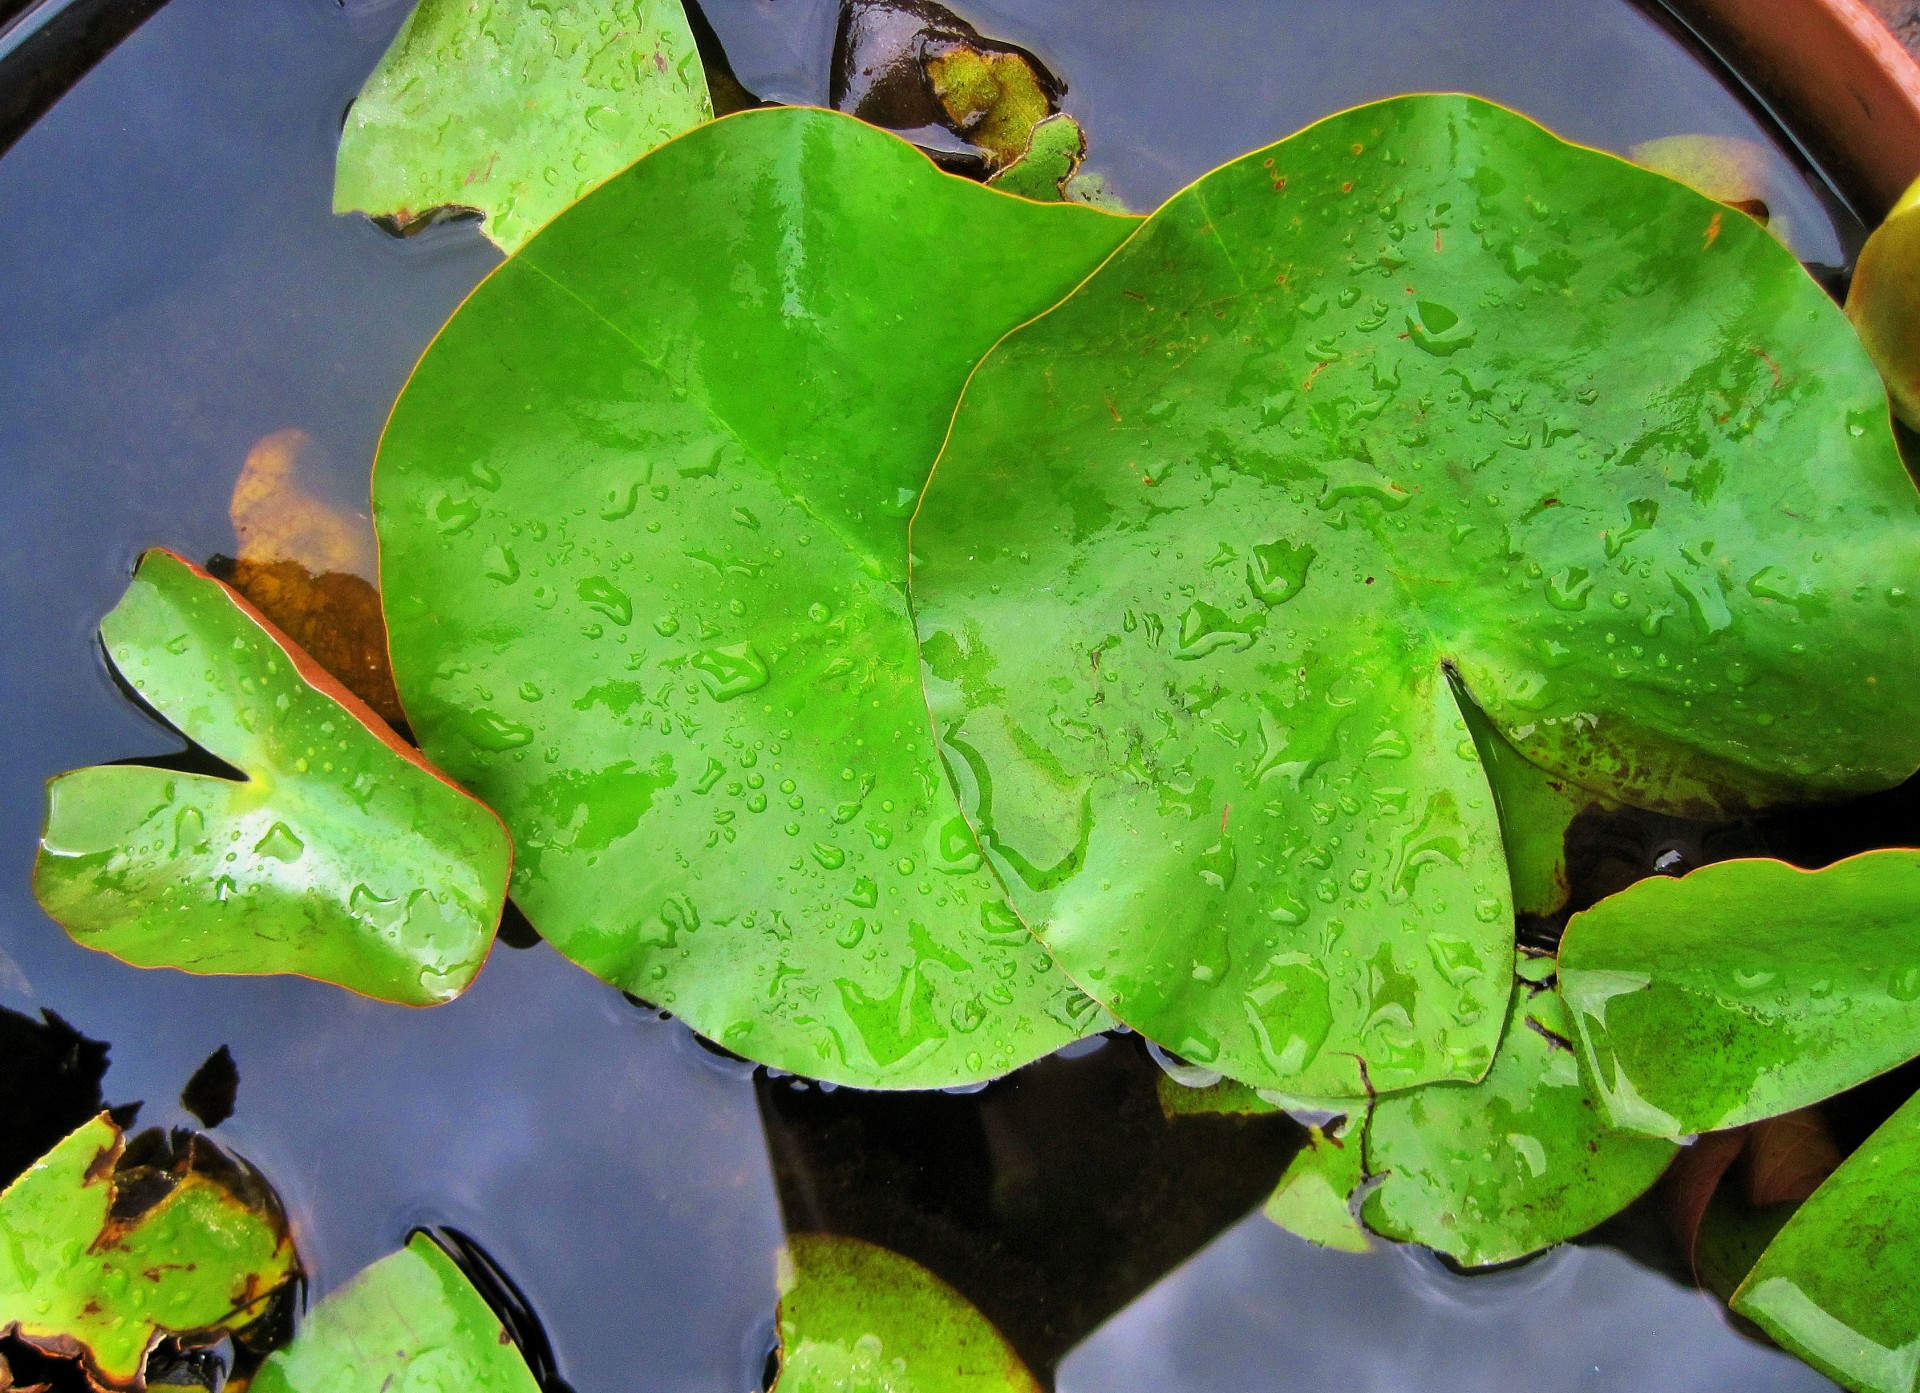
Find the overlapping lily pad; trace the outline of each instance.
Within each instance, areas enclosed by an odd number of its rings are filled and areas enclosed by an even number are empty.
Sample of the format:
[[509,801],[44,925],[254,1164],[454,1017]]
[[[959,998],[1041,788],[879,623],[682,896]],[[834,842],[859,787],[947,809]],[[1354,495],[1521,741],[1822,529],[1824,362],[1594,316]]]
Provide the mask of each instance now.
[[76,1130],[0,1194],[0,1335],[9,1335],[48,1355],[80,1361],[92,1382],[110,1389],[143,1389],[146,1357],[168,1336],[186,1347],[211,1346],[261,1320],[302,1270],[277,1200],[253,1171],[197,1136],[176,1145],[156,1132],[143,1135],[129,1150],[119,1128],[104,1114]]
[[802,1234],[790,1238],[779,1315],[782,1366],[772,1393],[840,1393],[844,1390],[888,1390],[892,1393],[1039,1393],[1040,1385],[993,1325],[959,1293],[915,1262],[861,1240],[834,1235]]
[[1920,654],[1910,587],[1920,576],[1920,500],[1895,450],[1881,387],[1843,316],[1764,229],[1670,180],[1560,141],[1521,117],[1468,97],[1408,97],[1345,113],[1225,167],[1174,199],[1064,304],[1003,341],[974,374],[916,520],[914,590],[933,716],[982,844],[1024,915],[1082,985],[1128,1023],[1210,1068],[1296,1094],[1348,1095],[1484,1074],[1500,1031],[1512,908],[1493,802],[1450,678],[1532,764],[1634,806],[1685,812],[1889,786],[1920,764]]
[[423,1007],[458,996],[484,963],[503,905],[512,849],[498,818],[431,768],[370,711],[221,584],[169,552],[148,552],[125,596],[101,624],[104,646],[127,684],[198,745],[240,772],[241,780],[139,764],[78,770],[54,780],[33,886],[41,904],[78,942],[141,966],[240,974],[297,973],[383,999]]
[[1920,851],[1869,852],[1812,874],[1776,861],[1748,860],[1711,864],[1681,879],[1646,880],[1573,919],[1561,948],[1560,979],[1589,1073],[1615,1126],[1671,1136],[1727,1128],[1815,1103],[1920,1054]]
[[1367,1173],[1382,1178],[1360,1207],[1365,1224],[1383,1236],[1424,1244],[1470,1266],[1514,1260],[1579,1235],[1624,1207],[1657,1180],[1677,1150],[1672,1142],[1611,1131],[1582,1080],[1567,1034],[1565,1009],[1553,991],[1518,991],[1506,1035],[1488,1077],[1476,1084],[1441,1083],[1380,1099],[1364,1132]]
[[992,1076],[1065,1043],[1098,1017],[1007,906],[959,812],[928,730],[905,591],[906,522],[967,372],[1000,334],[1069,291],[1136,224],[1076,206],[1035,204],[942,174],[905,142],[841,115],[793,109],[730,116],[666,146],[568,211],[474,293],[425,357],[394,411],[375,469],[375,508],[396,677],[413,727],[432,756],[500,811],[518,840],[515,900],[560,952],[745,1056],[808,1075],[871,1086],[937,1087]]
[[338,158],[334,211],[362,211],[389,219],[403,232],[442,209],[479,211],[490,238],[509,253],[570,203],[649,150],[713,116],[709,92],[681,0],[553,0],[475,5],[468,0],[420,0],[348,113]]
[[1910,1393],[1920,1385],[1920,1208],[1915,1202],[1913,1179],[1920,1166],[1920,1097],[1908,1102],[1841,1166],[1780,1230],[1734,1298],[1733,1309],[1758,1323],[1785,1347],[1849,1387],[1876,1393]]
[[481,1393],[539,1393],[539,1385],[501,1321],[441,1247],[425,1234],[415,1234],[404,1248],[367,1268],[314,1309],[291,1345],[267,1358],[251,1386],[253,1393]]

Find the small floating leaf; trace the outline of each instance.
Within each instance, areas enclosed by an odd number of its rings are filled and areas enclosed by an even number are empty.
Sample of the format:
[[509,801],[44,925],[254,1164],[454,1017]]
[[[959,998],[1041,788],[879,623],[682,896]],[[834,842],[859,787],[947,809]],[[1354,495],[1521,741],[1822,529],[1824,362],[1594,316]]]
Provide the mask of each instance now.
[[1282,1228],[1319,1246],[1354,1253],[1369,1251],[1374,1245],[1355,1211],[1355,1198],[1365,1182],[1364,1131],[1363,1119],[1355,1119],[1341,1133],[1310,1127],[1308,1143],[1292,1162],[1262,1210],[1267,1218]]
[[956,1291],[915,1262],[859,1239],[802,1233],[790,1237],[778,1321],[782,1365],[772,1393],[844,1393],[848,1390],[895,1390],[899,1393],[1039,1393],[1040,1385],[993,1325]]
[[1005,192],[1044,202],[1062,201],[1067,198],[1066,188],[1078,171],[1086,149],[1085,133],[1072,117],[1063,113],[1043,120],[1033,127],[1024,154],[987,181],[989,186]]
[[484,215],[486,235],[510,253],[561,210],[643,154],[713,116],[693,36],[680,0],[552,0],[474,5],[467,0],[420,0],[349,111],[338,158],[333,207],[392,219],[404,232],[441,209],[472,209]]
[[538,1393],[539,1385],[499,1319],[447,1254],[428,1235],[416,1233],[403,1249],[371,1265],[321,1303],[303,1323],[293,1344],[267,1358],[251,1386],[253,1393]]
[[1560,950],[1559,988],[1571,1010],[1585,1064],[1614,1125],[1652,1134],[1676,1135],[1718,1130],[1803,1107],[1862,1082],[1920,1053],[1920,851],[1888,850],[1863,854],[1811,874],[1780,862],[1748,859],[1711,864],[1683,878],[1642,881],[1572,920]]
[[1733,1300],[1733,1309],[1758,1323],[1781,1344],[1829,1376],[1868,1393],[1911,1393],[1920,1383],[1920,1206],[1915,1202],[1914,1177],[1920,1170],[1920,1098],[1911,1099],[1875,1133],[1799,1209],[1768,1246]]
[[[1076,206],[1034,204],[941,173],[905,142],[843,115],[790,108],[729,116],[664,147],[568,211],[476,291],[428,352],[397,405],[380,450],[374,492],[396,672],[413,726],[432,756],[500,810],[520,843],[515,900],[558,951],[744,1056],[807,1075],[870,1087],[940,1087],[999,1075],[1095,1026],[1096,1012],[1030,937],[979,860],[928,729],[905,593],[907,520],[967,372],[1001,332],[1058,299],[1137,224]],[[438,519],[449,498],[471,504],[473,517],[449,534]],[[513,549],[514,579],[487,575],[488,558]],[[477,460],[494,482],[482,491],[469,481]]]
[[[971,379],[914,523],[914,599],[934,719],[984,851],[1028,922],[1087,991],[1146,1036],[1247,1083],[1309,1096],[1383,1091],[1484,1073],[1501,1026],[1512,902],[1494,801],[1453,683],[1533,766],[1634,807],[1696,812],[1890,787],[1920,764],[1920,649],[1905,587],[1920,568],[1920,507],[1856,337],[1816,284],[1765,231],[1673,181],[1557,139],[1526,119],[1472,98],[1420,95],[1355,109],[1220,169],[1170,201],[1064,302],[998,343]],[[1315,552],[1301,583],[1277,591],[1260,559],[1276,540]],[[1204,879],[1197,858],[1230,837],[1238,859],[1232,884]],[[1747,588],[1769,566],[1793,572],[1792,604]]]
[[512,848],[497,818],[431,768],[380,721],[219,583],[169,552],[147,552],[127,593],[100,628],[108,653],[133,689],[209,753],[240,770],[242,781],[139,764],[88,768],[55,779],[33,884],[41,904],[80,943],[140,965],[209,973],[298,973],[390,1001],[426,1006],[456,997],[480,970],[502,910]]
[[263,1318],[302,1272],[279,1202],[255,1172],[202,1137],[144,1133],[130,1144],[104,1114],[80,1127],[0,1193],[0,1335],[10,1335],[51,1356],[80,1359],[92,1380],[110,1389],[143,1389],[145,1358],[164,1336],[190,1347],[212,1346]]

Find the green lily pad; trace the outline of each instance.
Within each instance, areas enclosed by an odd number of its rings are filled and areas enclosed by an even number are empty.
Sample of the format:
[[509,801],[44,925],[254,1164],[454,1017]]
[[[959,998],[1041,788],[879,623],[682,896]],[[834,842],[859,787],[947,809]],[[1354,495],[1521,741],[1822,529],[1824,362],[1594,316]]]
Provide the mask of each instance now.
[[1351,1121],[1340,1135],[1315,1127],[1309,1129],[1309,1140],[1292,1162],[1263,1208],[1265,1216],[1280,1227],[1316,1245],[1340,1251],[1362,1253],[1375,1246],[1357,1213],[1355,1199],[1366,1182],[1363,1121]]
[[1873,851],[1811,874],[1775,860],[1742,860],[1711,864],[1681,879],[1645,880],[1573,918],[1560,948],[1559,988],[1572,1011],[1583,1058],[1614,1125],[1661,1136],[1719,1130],[1794,1110],[1840,1092],[1920,1054],[1920,851]]
[[1767,1247],[1733,1301],[1733,1310],[1755,1321],[1784,1346],[1826,1374],[1852,1387],[1874,1393],[1911,1393],[1920,1383],[1920,1219],[1912,1181],[1920,1165],[1920,1097],[1903,1106],[1806,1201]]
[[38,901],[80,943],[140,966],[222,974],[292,973],[334,983],[371,997],[422,1007],[445,1002],[465,989],[486,959],[503,906],[512,848],[497,817],[434,770],[368,709],[222,584],[171,553],[155,549],[143,557],[131,587],[100,628],[107,651],[130,687],[202,748],[241,771],[241,780],[140,765],[95,766],[55,778],[33,882]]
[[771,1393],[842,1393],[847,1390],[883,1390],[887,1393],[1039,1393],[1040,1385],[993,1325],[959,1293],[915,1262],[869,1243],[841,1236],[804,1234],[790,1237],[778,1321],[782,1354],[780,1373]]
[[347,114],[336,168],[334,212],[364,211],[408,230],[442,209],[471,209],[483,214],[487,237],[510,253],[561,210],[644,153],[713,117],[708,88],[681,0],[546,0],[475,5],[467,0],[420,0]]
[[476,291],[435,343],[397,404],[380,450],[373,491],[396,679],[413,727],[432,756],[502,812],[519,845],[514,898],[561,953],[748,1058],[843,1083],[900,1088],[945,1086],[1001,1074],[1104,1022],[1007,907],[959,811],[928,729],[904,588],[907,520],[968,369],[1004,330],[1059,298],[1137,224],[1076,206],[1034,204],[944,174],[900,139],[835,113],[786,108],[729,116],[660,150],[562,216]]
[[156,1131],[141,1136],[129,1150],[120,1129],[105,1115],[85,1123],[0,1193],[0,1332],[51,1356],[80,1360],[95,1383],[113,1389],[143,1389],[146,1357],[167,1336],[190,1348],[218,1343],[262,1318],[302,1270],[278,1202],[256,1174],[200,1136],[172,1145]]
[[1488,1076],[1477,1084],[1443,1083],[1380,1098],[1365,1129],[1367,1174],[1381,1178],[1360,1209],[1366,1225],[1386,1237],[1424,1244],[1470,1267],[1512,1261],[1574,1237],[1625,1207],[1658,1179],[1678,1149],[1673,1142],[1610,1131],[1583,1081],[1569,1040],[1565,1008],[1553,992],[1520,990],[1516,995],[1506,1036]]
[[503,1324],[451,1259],[427,1234],[414,1234],[403,1249],[371,1265],[322,1302],[303,1323],[292,1344],[268,1357],[251,1385],[252,1393],[493,1393],[538,1393],[539,1386]]
[[1512,908],[1494,802],[1449,677],[1531,764],[1633,806],[1680,812],[1889,786],[1920,764],[1920,655],[1906,578],[1920,573],[1920,499],[1899,460],[1878,381],[1843,316],[1764,229],[1670,180],[1557,138],[1521,117],[1473,98],[1422,95],[1355,109],[1224,167],[1173,199],[1063,304],[1001,342],[972,378],[914,524],[914,596],[934,718],[982,845],[1027,920],[1081,985],[1129,1025],[1213,1070],[1296,1094],[1348,1095],[1484,1074],[1500,1031]]

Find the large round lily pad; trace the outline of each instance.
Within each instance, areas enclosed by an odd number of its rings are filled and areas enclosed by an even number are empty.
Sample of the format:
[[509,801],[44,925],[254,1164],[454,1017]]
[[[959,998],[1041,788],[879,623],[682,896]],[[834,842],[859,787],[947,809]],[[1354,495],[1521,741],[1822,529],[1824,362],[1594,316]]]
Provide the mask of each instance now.
[[935,721],[983,845],[1022,912],[1079,982],[1129,1024],[1219,1071],[1295,1094],[1350,1095],[1484,1073],[1503,1019],[1512,903],[1493,801],[1456,697],[1464,693],[1530,762],[1633,806],[1691,811],[1893,785],[1920,763],[1920,500],[1896,453],[1883,389],[1845,319],[1781,246],[1749,219],[1665,178],[1561,141],[1524,118],[1472,98],[1427,95],[1354,109],[1224,167],[1171,201],[1070,298],[996,347],[972,379],[914,525],[914,595]]
[[1099,1016],[1009,909],[960,814],[927,725],[905,592],[907,520],[967,372],[1002,332],[1058,300],[1137,223],[1081,207],[1035,204],[942,174],[905,142],[841,115],[793,109],[730,116],[663,147],[565,213],[481,286],[438,338],[395,408],[375,469],[375,508],[396,677],[411,723],[428,751],[502,813],[519,845],[514,897],[562,953],[746,1056],[800,1073],[869,1086],[938,1087],[995,1075],[1071,1040]]

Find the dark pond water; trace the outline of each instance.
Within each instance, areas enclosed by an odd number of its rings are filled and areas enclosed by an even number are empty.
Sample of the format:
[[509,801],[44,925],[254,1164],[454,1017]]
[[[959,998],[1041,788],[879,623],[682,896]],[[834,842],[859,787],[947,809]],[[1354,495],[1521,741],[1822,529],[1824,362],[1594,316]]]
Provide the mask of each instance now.
[[[1800,1390],[1829,1386],[1794,1362],[1732,1334],[1708,1299],[1605,1247],[1576,1247],[1496,1277],[1461,1278],[1410,1252],[1354,1258],[1314,1250],[1247,1214],[1286,1158],[1282,1130],[1239,1129],[1200,1144],[1158,1131],[1137,1106],[1153,1075],[1134,1041],[1115,1041],[970,1097],[877,1102],[756,1080],[538,946],[500,950],[467,998],[431,1013],[381,1007],[308,982],[208,980],[134,970],[76,948],[37,910],[26,887],[45,777],[74,766],[171,750],[176,743],[115,691],[92,639],[142,548],[157,542],[198,558],[233,549],[226,498],[252,442],[289,427],[311,435],[339,501],[357,504],[385,411],[427,338],[498,257],[469,226],[445,225],[404,243],[328,210],[339,117],[407,8],[401,0],[171,0],[0,159],[0,449],[7,523],[0,559],[0,1007],[54,1010],[113,1050],[106,1097],[147,1102],[143,1122],[189,1122],[174,1099],[201,1061],[225,1044],[240,1069],[237,1112],[218,1132],[279,1183],[322,1293],[429,1223],[472,1233],[526,1289],[579,1392],[746,1393],[761,1378],[784,1222],[837,1225],[939,1254],[988,1309],[1032,1308],[1022,1347],[1064,1357],[1058,1386],[1073,1393],[1299,1390]],[[1066,77],[1098,171],[1143,209],[1218,162],[1351,103],[1408,89],[1465,88],[1511,103],[1577,139],[1612,148],[1688,131],[1771,139],[1737,98],[1656,22],[1618,0],[970,0],[959,7],[986,33],[1033,48]],[[706,0],[741,81],[769,100],[823,102],[835,19],[833,0]],[[1840,266],[1859,235],[1782,156],[1770,200],[1807,260]]]

